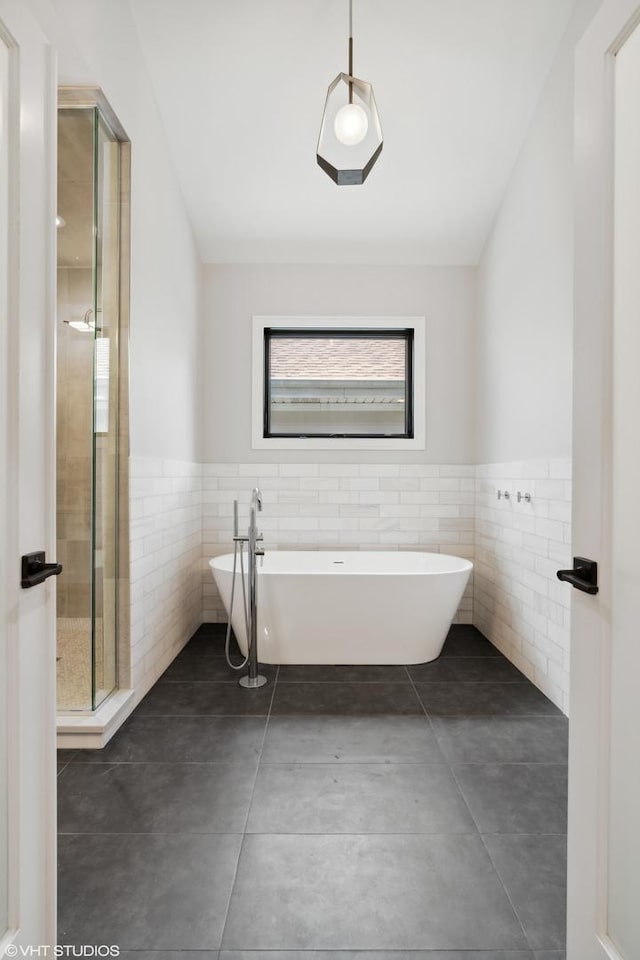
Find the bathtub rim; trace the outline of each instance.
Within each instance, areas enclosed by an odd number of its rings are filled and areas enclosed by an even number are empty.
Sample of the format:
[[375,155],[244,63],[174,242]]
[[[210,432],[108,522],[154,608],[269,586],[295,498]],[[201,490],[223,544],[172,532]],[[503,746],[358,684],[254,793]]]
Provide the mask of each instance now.
[[[456,575],[468,573],[469,577],[475,568],[472,560],[451,554],[431,551],[401,550],[396,551],[346,550],[266,550],[265,555],[289,555],[293,558],[308,554],[315,556],[325,554],[336,557],[369,555],[377,557],[420,556],[436,557],[453,561],[458,565],[438,570],[412,569],[380,570],[355,569],[307,569],[298,568],[270,570],[258,565],[259,576],[329,576],[398,577],[402,576],[415,577],[426,577]],[[210,558],[208,563],[212,573],[216,570],[231,574],[233,570],[233,552]],[[238,573],[241,566],[238,560]],[[223,566],[222,561],[229,561]]]

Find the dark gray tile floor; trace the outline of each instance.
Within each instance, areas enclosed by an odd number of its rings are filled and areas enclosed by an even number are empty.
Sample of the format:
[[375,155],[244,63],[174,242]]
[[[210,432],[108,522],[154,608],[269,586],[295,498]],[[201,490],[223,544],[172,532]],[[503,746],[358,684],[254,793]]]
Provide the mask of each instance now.
[[242,691],[223,659],[220,632],[203,627],[103,751],[61,751],[59,761],[60,944],[117,944],[126,960],[564,960],[567,720],[472,627],[453,627],[438,662],[408,667],[266,667],[271,683],[260,691]]

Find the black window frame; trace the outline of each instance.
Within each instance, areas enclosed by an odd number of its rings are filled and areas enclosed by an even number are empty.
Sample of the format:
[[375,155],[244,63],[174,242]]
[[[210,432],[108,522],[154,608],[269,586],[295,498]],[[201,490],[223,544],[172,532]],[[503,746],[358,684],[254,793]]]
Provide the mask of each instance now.
[[[347,327],[333,328],[263,327],[263,439],[354,439],[415,440],[414,407],[414,327],[381,328],[377,329],[369,327],[355,328]],[[405,429],[403,433],[366,433],[272,432],[270,428],[271,406],[270,345],[272,340],[284,338],[315,339],[392,339],[404,341],[406,349],[405,378]]]

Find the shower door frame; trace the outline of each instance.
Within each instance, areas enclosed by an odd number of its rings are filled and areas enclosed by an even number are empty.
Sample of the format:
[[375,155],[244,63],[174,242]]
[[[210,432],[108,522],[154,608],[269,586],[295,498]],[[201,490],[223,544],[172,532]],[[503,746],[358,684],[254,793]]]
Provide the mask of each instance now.
[[[119,145],[119,251],[118,274],[118,422],[117,558],[116,687],[94,711],[58,711],[58,747],[101,747],[108,741],[133,706],[133,693],[131,679],[130,625],[129,534],[129,331],[130,309],[130,189],[131,143],[123,127],[101,89],[96,86],[58,86],[58,109],[97,110]],[[93,625],[92,621],[92,658],[96,655],[93,649]],[[92,699],[95,692],[92,668]],[[95,612],[92,605],[92,620]]]

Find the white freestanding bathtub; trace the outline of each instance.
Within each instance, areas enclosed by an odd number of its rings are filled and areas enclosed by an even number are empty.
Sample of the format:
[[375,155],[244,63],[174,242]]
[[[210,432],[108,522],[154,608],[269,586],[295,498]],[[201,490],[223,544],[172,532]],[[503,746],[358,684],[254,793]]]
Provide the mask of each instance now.
[[[258,559],[257,597],[258,609],[258,657],[261,662],[279,664],[409,664],[429,661],[438,657],[474,565],[468,560],[436,553],[410,552],[377,552],[273,551]],[[232,553],[209,560],[213,575],[228,615],[231,593],[233,558]],[[246,655],[247,641],[242,605],[239,561],[232,624],[242,652]]]

